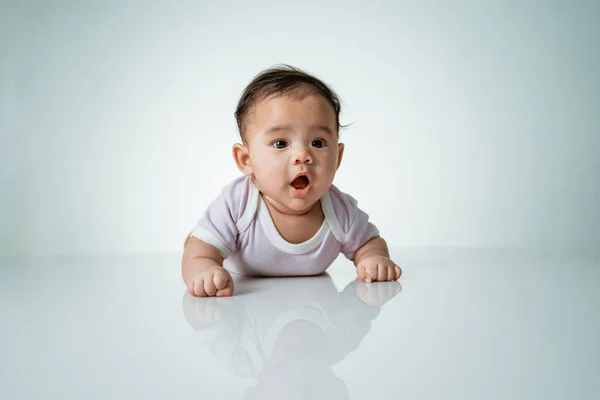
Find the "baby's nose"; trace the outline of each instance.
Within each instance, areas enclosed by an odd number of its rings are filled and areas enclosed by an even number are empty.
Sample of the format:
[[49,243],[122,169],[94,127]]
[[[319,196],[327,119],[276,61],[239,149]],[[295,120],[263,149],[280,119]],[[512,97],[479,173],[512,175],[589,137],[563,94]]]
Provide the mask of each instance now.
[[312,157],[309,151],[305,148],[302,148],[297,151],[294,161],[294,164],[311,163],[312,161]]

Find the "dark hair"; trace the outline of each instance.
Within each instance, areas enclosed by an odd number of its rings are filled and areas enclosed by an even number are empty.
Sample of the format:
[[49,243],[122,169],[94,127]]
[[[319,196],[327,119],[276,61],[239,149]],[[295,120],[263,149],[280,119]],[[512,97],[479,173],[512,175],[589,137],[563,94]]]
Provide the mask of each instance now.
[[340,101],[336,93],[325,83],[319,79],[298,68],[286,64],[282,64],[262,71],[248,84],[240,98],[235,112],[235,116],[238,128],[241,138],[245,141],[245,133],[244,120],[255,104],[271,96],[284,95],[288,95],[300,100],[310,94],[317,94],[321,96],[332,106],[336,116],[336,123],[339,135],[339,129],[345,127],[339,124],[339,117],[341,109]]

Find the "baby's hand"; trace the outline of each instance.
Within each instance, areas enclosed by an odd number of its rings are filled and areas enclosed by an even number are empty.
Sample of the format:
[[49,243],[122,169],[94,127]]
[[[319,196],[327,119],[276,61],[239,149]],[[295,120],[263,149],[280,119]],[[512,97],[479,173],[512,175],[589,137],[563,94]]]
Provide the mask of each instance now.
[[232,277],[227,270],[223,267],[215,265],[213,266],[203,267],[191,280],[188,285],[187,290],[191,295],[200,297],[213,296],[221,297],[233,295],[234,285]]
[[366,282],[379,281],[393,281],[398,279],[403,271],[390,259],[382,256],[375,255],[373,256],[366,257],[360,261],[356,268],[356,271],[359,279]]

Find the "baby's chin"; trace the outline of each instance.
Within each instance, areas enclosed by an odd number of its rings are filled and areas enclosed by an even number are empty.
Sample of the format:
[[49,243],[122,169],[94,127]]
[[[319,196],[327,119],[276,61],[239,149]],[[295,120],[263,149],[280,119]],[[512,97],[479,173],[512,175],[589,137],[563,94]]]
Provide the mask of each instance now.
[[308,212],[317,204],[319,200],[311,197],[305,197],[297,198],[286,196],[267,196],[266,200],[271,202],[276,208],[280,212],[285,214],[296,215],[302,215]]

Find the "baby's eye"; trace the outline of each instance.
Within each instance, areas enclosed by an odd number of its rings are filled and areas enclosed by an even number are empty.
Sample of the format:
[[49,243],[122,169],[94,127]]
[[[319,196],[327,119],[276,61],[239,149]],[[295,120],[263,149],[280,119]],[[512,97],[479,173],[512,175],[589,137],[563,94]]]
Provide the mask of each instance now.
[[325,141],[321,139],[317,139],[312,141],[312,146],[317,148],[321,148],[325,147]]
[[272,144],[275,148],[282,149],[286,147],[287,146],[287,142],[285,140],[279,139],[272,143]]

